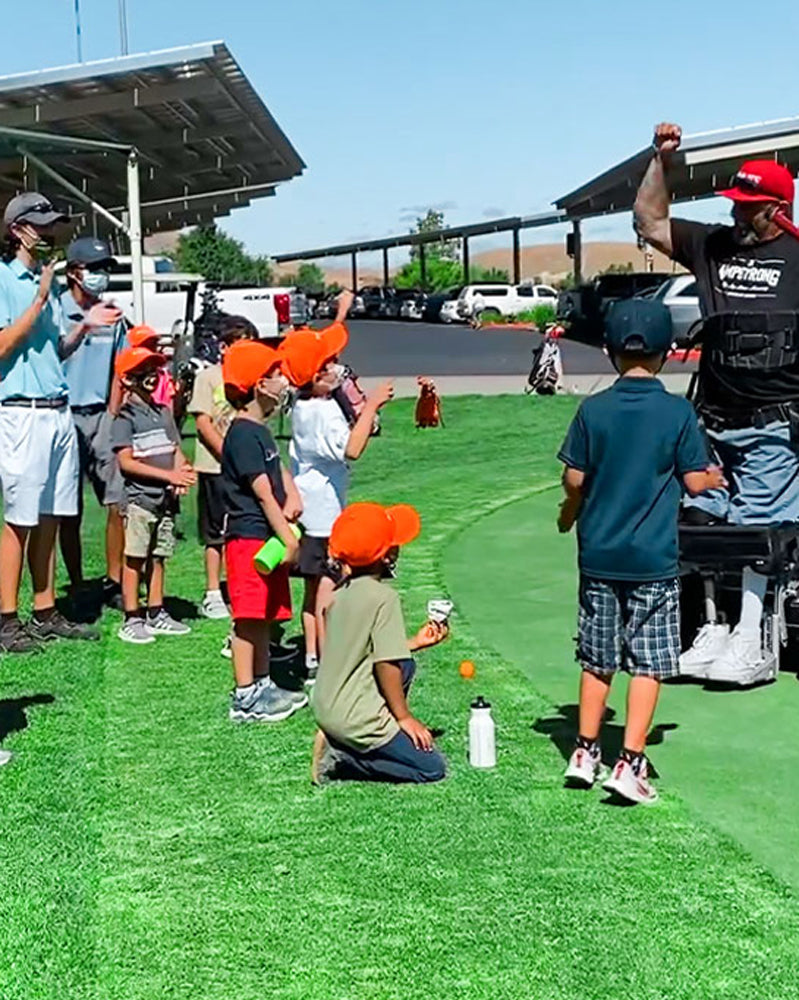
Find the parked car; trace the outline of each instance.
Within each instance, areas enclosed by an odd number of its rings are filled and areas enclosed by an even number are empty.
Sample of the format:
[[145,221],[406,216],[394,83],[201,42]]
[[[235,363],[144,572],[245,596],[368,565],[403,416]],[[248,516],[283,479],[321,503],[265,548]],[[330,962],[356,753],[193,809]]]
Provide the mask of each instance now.
[[423,315],[423,321],[430,323],[439,322],[441,310],[445,302],[451,299],[456,299],[460,291],[459,287],[438,291],[426,294]]
[[494,283],[484,283],[464,286],[458,298],[458,311],[461,318],[467,320],[474,316],[476,305],[484,315],[492,312],[502,316],[512,316],[530,310],[541,304],[556,306],[558,296],[557,291],[549,286],[524,283],[517,285]]
[[[337,312],[338,305],[337,301],[339,292],[335,292],[326,296],[319,301],[314,312],[314,317],[320,319],[330,319],[334,318]],[[362,316],[364,312],[363,302],[360,296],[355,296],[353,303],[348,312],[349,317],[355,317]]]
[[366,286],[360,290],[359,295],[363,303],[364,315],[370,318],[396,318],[399,314],[399,303],[397,299],[397,290],[389,286]]
[[662,284],[651,297],[661,301],[668,307],[672,318],[674,334],[674,339],[678,346],[684,346],[688,343],[687,336],[688,332],[701,317],[697,285],[695,278],[692,274],[681,274],[675,276]]
[[604,316],[611,302],[629,298],[660,286],[673,276],[666,272],[628,272],[604,274],[581,286],[561,292],[557,300],[557,319],[566,326],[569,337],[591,344],[601,344],[604,334]]
[[462,323],[466,321],[461,315],[459,309],[459,298],[445,300],[441,308],[439,314],[440,321],[446,324],[457,323]]
[[423,319],[427,297],[426,293],[416,290],[408,290],[399,293],[400,301],[400,309],[399,314],[401,319],[416,320],[421,320]]

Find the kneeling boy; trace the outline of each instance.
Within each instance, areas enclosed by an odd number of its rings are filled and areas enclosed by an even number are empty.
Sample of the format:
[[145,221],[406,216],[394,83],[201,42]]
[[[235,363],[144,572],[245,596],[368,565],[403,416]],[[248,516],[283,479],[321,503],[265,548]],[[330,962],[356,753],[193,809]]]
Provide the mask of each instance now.
[[591,788],[600,772],[601,758],[599,735],[613,675],[621,669],[631,674],[623,748],[604,789],[633,802],[652,803],[658,796],[650,781],[645,747],[662,680],[678,675],[680,647],[678,556],[678,513],[683,484],[692,495],[724,484],[720,470],[708,466],[707,450],[692,405],[684,398],[670,395],[656,377],[673,342],[670,313],[659,301],[631,300],[615,304],[606,319],[606,342],[611,359],[621,376],[609,389],[583,401],[558,456],[565,465],[563,484],[566,495],[558,523],[562,533],[578,523],[580,586],[577,660],[582,664],[578,739],[566,772],[566,782]]
[[446,626],[427,623],[413,639],[407,638],[398,594],[382,580],[391,575],[401,546],[419,536],[420,519],[414,508],[403,505],[386,508],[374,503],[357,503],[346,508],[333,525],[329,551],[349,572],[329,608],[327,634],[313,697],[313,708],[319,727],[314,748],[312,779],[316,785],[330,779],[346,779],[423,783],[445,778],[445,759],[435,747],[429,729],[410,714],[406,698],[416,670],[410,652],[440,642],[447,634]]

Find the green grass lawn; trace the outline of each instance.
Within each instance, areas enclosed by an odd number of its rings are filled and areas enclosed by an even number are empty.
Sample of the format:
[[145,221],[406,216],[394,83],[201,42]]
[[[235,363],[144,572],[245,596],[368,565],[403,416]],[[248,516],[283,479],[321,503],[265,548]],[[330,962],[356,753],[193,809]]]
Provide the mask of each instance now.
[[[525,507],[523,500],[558,476],[553,456],[575,404],[573,400],[503,398],[447,400],[445,429],[414,432],[411,401],[396,402],[386,411],[385,430],[356,469],[353,497],[417,504],[424,519],[423,536],[402,555],[398,582],[410,629],[421,622],[428,597],[464,594],[450,642],[423,655],[411,705],[422,719],[445,732],[439,741],[451,764],[450,780],[428,788],[336,784],[316,791],[307,782],[313,724],[307,711],[282,724],[233,726],[227,719],[231,668],[218,654],[226,625],[198,620],[193,635],[137,650],[115,640],[118,616],[108,614],[101,644],[52,646],[44,656],[0,661],[0,726],[17,759],[0,774],[0,992],[1,1000],[139,1000],[144,998],[378,1000],[419,996],[495,1000],[676,1000],[680,998],[793,998],[799,995],[799,907],[788,885],[672,787],[664,764],[662,803],[650,810],[607,807],[599,794],[568,793],[561,788],[563,759],[546,726],[557,704],[529,666],[540,659],[569,691],[576,680],[569,639],[567,596],[547,607],[540,594],[571,570],[572,549],[546,542],[551,505]],[[498,767],[490,773],[474,772],[465,761],[468,704],[478,691],[493,701],[498,729]],[[189,509],[182,520],[187,536],[168,572],[168,592],[197,603],[203,590],[201,558]],[[535,523],[512,541],[512,524],[485,517],[511,501]],[[92,571],[101,569],[100,519],[91,504],[86,534]],[[457,664],[467,656],[478,664],[475,681],[460,680]],[[718,771],[728,783],[737,759],[719,753]],[[516,590],[509,594],[497,552],[505,553]],[[528,612],[518,598],[525,578],[533,593]],[[795,728],[763,739],[797,741]],[[495,523],[503,538],[480,530]],[[691,719],[669,736],[680,740]]]

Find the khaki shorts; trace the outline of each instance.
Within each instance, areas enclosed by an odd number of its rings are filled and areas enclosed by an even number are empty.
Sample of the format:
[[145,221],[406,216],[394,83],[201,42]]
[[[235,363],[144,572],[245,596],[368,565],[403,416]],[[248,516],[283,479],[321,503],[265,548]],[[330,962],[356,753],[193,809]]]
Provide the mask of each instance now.
[[151,556],[167,559],[175,553],[175,525],[173,516],[167,513],[159,514],[153,513],[131,503],[127,507],[125,514],[125,556],[130,558],[145,559]]

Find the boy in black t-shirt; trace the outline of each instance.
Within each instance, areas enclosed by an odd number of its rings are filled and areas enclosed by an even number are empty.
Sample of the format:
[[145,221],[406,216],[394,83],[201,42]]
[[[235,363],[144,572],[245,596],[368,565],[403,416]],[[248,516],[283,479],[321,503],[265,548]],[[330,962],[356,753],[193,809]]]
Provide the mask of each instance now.
[[[277,407],[289,383],[280,370],[281,354],[261,343],[243,340],[232,345],[225,353],[222,369],[226,397],[237,412],[225,436],[221,459],[222,488],[226,506],[225,557],[233,627],[231,649],[236,686],[229,715],[233,720],[281,721],[308,702],[306,694],[279,689],[269,677],[270,622],[292,619],[288,566],[295,559],[299,545],[290,525],[302,514],[301,500],[290,473],[281,464],[278,449],[264,421]],[[268,539],[277,536],[287,548],[283,563],[266,576],[257,572],[253,558]]]
[[566,495],[557,524],[563,533],[578,525],[580,596],[577,659],[582,665],[578,739],[566,771],[567,783],[591,788],[601,768],[600,730],[613,676],[621,669],[631,674],[623,750],[603,788],[630,801],[648,803],[658,798],[649,778],[645,747],[662,680],[677,675],[680,649],[677,519],[682,485],[692,494],[724,484],[719,469],[708,468],[707,451],[692,407],[686,399],[668,394],[656,376],[672,343],[670,312],[660,302],[633,299],[617,303],[607,315],[606,338],[611,359],[621,376],[610,389],[583,401],[558,456],[565,465],[563,484]]

